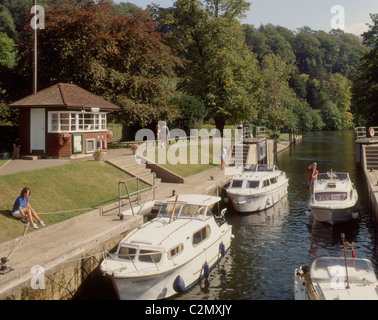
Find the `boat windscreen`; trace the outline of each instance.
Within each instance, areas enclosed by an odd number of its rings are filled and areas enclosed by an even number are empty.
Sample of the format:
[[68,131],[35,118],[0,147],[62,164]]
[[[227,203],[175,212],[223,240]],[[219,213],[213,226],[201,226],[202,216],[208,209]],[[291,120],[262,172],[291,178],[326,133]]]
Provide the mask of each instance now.
[[243,180],[232,180],[231,183],[230,187],[233,188],[241,188],[243,184]]
[[[174,217],[175,218],[179,217],[182,218],[198,218],[202,219],[206,213],[207,206],[202,206],[184,203],[177,203],[175,210]],[[159,212],[158,217],[163,217],[170,218],[173,210],[174,208],[174,203],[163,203],[161,207]]]
[[[316,260],[311,267],[311,278],[318,280],[324,279],[325,280],[332,280],[336,275],[341,276],[343,275],[345,268],[345,258],[328,257],[324,257]],[[364,276],[376,281],[376,277],[371,264],[368,260],[364,259],[354,258],[346,258],[346,264],[348,268],[352,268],[359,273],[357,273],[350,270],[349,273],[350,278],[360,275],[364,274]]]
[[141,249],[139,253],[139,261],[144,262],[159,263],[161,259],[162,255],[162,252],[160,251],[144,249]]
[[132,247],[121,246],[119,250],[118,255],[119,258],[127,260],[134,260],[134,259],[136,255],[137,249]]
[[260,188],[259,187],[260,181],[248,181],[247,188],[256,189]]
[[326,173],[319,173],[317,177],[317,180],[323,181],[328,180],[348,180],[348,174],[346,173],[328,172]]

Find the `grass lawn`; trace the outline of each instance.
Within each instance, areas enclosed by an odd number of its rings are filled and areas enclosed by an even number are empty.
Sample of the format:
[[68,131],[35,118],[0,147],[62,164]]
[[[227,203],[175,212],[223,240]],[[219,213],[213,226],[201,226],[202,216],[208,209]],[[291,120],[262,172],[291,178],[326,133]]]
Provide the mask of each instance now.
[[5,163],[9,161],[10,160],[0,160],[0,167],[2,167]]
[[[49,168],[23,172],[0,176],[1,193],[0,194],[0,223],[1,227],[0,236],[0,243],[16,237],[21,236],[25,226],[11,216],[11,212],[15,199],[19,196],[22,189],[27,186],[31,189],[32,193],[29,199],[31,206],[35,209],[37,213],[48,213],[101,206],[118,201],[118,182],[129,178],[128,175],[110,165],[93,161],[85,161]],[[86,212],[91,210],[91,209],[67,213],[41,214],[40,218],[48,225],[56,223]],[[134,192],[136,189],[136,183],[129,186]]]
[[[163,167],[179,175],[184,178],[220,165],[215,162],[220,160],[220,146],[213,153],[214,147],[211,139],[209,144],[203,147],[200,142],[198,146],[193,147],[197,153],[197,157],[192,155],[191,154],[191,147],[185,143],[181,142],[169,145],[168,149],[156,147],[154,153],[150,152],[149,154],[147,150],[143,151],[143,156],[153,161]],[[196,165],[192,159],[191,161],[191,156],[198,160]]]

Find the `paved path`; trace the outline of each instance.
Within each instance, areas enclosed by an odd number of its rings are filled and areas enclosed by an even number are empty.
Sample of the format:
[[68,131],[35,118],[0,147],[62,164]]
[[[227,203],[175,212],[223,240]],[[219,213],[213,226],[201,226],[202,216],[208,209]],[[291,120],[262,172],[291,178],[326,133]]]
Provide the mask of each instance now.
[[[74,159],[44,159],[32,160],[20,159],[10,160],[3,165],[0,169],[0,175],[11,174],[18,172],[25,171],[35,170],[40,169],[62,165],[68,164],[80,161],[91,160],[94,158],[92,156],[83,157]],[[107,152],[106,158],[109,159],[120,157],[123,155],[129,155],[133,153],[127,149],[109,149]]]

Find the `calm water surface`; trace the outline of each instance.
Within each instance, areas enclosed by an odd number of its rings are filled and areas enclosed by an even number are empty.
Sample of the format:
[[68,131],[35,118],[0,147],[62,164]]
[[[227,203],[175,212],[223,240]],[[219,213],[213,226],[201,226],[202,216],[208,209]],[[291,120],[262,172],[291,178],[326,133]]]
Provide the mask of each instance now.
[[[370,259],[377,273],[378,267],[377,232],[369,213],[366,184],[361,167],[355,162],[354,139],[354,131],[344,132],[320,132],[304,134],[303,140],[288,150],[281,152],[278,157],[278,167],[287,173],[289,180],[288,195],[272,208],[259,213],[241,214],[234,211],[230,205],[226,218],[233,227],[234,238],[229,251],[219,264],[212,270],[208,280],[203,280],[188,291],[172,298],[178,300],[221,299],[244,300],[292,300],[294,295],[293,280],[294,269],[302,265],[309,264],[315,259],[325,255],[338,256],[342,254],[337,245],[340,240],[340,234],[345,233],[347,241],[354,242],[356,256]],[[307,177],[308,167],[313,161],[317,162],[319,172],[331,170],[349,172],[357,188],[360,201],[360,220],[332,226],[315,222],[306,215],[308,196]],[[102,298],[114,299],[115,295],[110,282],[98,278],[93,280],[97,287],[101,286],[101,296],[94,290],[84,293],[84,298]],[[76,298],[83,298],[79,294]]]

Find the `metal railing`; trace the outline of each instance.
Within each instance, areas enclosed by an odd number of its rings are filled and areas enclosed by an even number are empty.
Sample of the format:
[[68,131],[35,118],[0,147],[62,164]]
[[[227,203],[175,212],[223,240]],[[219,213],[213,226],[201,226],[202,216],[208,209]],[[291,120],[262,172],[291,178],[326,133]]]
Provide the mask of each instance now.
[[256,127],[256,138],[262,138],[266,137],[266,127]]
[[357,139],[361,139],[366,138],[366,127],[358,127],[354,128],[354,129],[356,133],[356,137]]
[[[129,179],[118,182],[118,187],[119,209],[119,215],[122,219],[123,215],[121,214],[122,200],[127,199],[129,200],[129,204],[133,215],[135,215],[134,209],[132,203],[131,197],[135,195],[138,207],[141,201],[141,194],[142,192],[150,190],[150,192],[144,202],[138,213],[138,215],[144,205],[147,201],[152,192],[154,201],[156,197],[156,192],[155,192],[157,180],[156,177],[156,173],[153,172],[148,174],[138,177],[129,178]],[[152,175],[153,177],[153,185],[141,189],[141,180],[143,183],[143,178]],[[130,192],[128,184],[129,183],[136,180],[137,184],[137,190],[133,192]],[[126,190],[126,194],[121,194],[122,186],[124,186]]]

